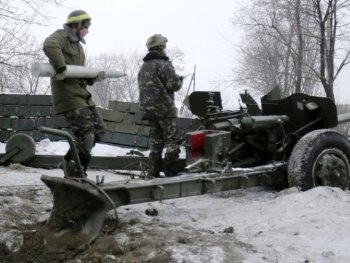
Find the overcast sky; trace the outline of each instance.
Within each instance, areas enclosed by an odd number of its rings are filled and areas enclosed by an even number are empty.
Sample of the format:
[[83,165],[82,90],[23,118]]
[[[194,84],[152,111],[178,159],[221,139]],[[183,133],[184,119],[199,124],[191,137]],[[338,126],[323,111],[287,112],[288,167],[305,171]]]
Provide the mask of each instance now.
[[76,9],[82,9],[88,12],[92,17],[92,25],[86,38],[86,46],[87,54],[91,56],[106,52],[119,52],[124,50],[132,52],[136,50],[141,54],[146,53],[145,43],[148,37],[156,33],[160,33],[166,36],[170,47],[177,46],[185,55],[186,70],[185,74],[191,74],[196,64],[196,89],[208,89],[216,87],[211,81],[215,81],[228,78],[234,62],[234,53],[232,45],[239,41],[237,33],[230,22],[239,1],[235,0],[119,0],[91,0],[87,1],[77,0],[65,1],[72,9],[62,8],[56,9],[49,14],[55,18],[51,20],[49,26],[38,29],[39,41],[57,29],[61,27],[70,11]]

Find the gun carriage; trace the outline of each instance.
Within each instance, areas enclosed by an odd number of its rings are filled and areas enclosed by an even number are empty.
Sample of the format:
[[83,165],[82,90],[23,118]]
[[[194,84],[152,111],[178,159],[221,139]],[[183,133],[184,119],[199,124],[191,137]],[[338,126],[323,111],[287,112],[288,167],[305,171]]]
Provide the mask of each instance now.
[[[190,196],[262,185],[277,188],[282,188],[295,186],[302,190],[324,185],[338,187],[344,189],[348,188],[350,167],[350,143],[347,137],[332,129],[340,123],[348,122],[350,118],[348,113],[338,115],[334,102],[329,99],[301,94],[295,94],[283,99],[278,98],[275,90],[261,98],[261,108],[247,92],[240,95],[245,107],[241,106],[238,110],[223,110],[219,92],[194,92],[189,97],[189,109],[201,120],[202,129],[185,134],[186,162],[181,176],[169,178],[143,179],[129,180],[124,182],[104,183],[102,179],[94,181],[85,177],[74,144],[74,140],[68,132],[44,127],[40,128],[42,132],[63,137],[68,140],[74,156],[75,168],[64,177],[52,177],[43,175],[41,179],[51,190],[54,198],[53,209],[45,227],[47,234],[46,243],[70,247],[89,244],[94,241],[104,227],[104,220],[108,211],[114,210],[117,220],[117,206]],[[9,148],[9,154],[13,151],[19,151],[17,145],[12,142],[13,150]]]

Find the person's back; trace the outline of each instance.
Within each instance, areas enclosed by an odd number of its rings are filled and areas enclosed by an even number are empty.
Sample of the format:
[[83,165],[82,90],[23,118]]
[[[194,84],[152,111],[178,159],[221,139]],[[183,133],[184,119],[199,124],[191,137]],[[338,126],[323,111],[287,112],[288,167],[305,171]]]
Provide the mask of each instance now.
[[145,56],[143,64],[138,75],[138,80],[140,93],[139,94],[141,107],[148,118],[157,118],[176,117],[176,110],[174,100],[174,92],[181,88],[182,82],[176,74],[172,65],[168,58],[163,51],[157,50],[152,50]]
[[143,60],[144,62],[138,74],[139,98],[141,109],[143,113],[143,118],[148,120],[151,128],[151,134],[152,140],[150,158],[153,168],[152,177],[159,177],[160,172],[162,152],[164,147],[166,147],[165,160],[165,176],[175,176],[178,172],[178,162],[180,150],[179,145],[181,142],[181,137],[179,133],[176,120],[177,114],[174,99],[174,93],[181,88],[183,77],[177,75],[173,66],[166,55],[164,51],[167,41],[162,35],[156,34],[148,39],[146,45],[149,51]]

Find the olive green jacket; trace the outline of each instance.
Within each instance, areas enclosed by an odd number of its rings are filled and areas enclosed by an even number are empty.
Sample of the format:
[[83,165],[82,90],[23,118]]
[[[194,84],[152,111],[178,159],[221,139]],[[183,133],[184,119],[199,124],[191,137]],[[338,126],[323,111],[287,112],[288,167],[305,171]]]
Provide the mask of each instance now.
[[[43,50],[53,67],[58,71],[69,65],[77,65],[84,66],[85,62],[85,55],[83,49],[77,36],[66,27],[64,29],[60,29],[56,31],[44,40]],[[87,81],[83,79],[68,78],[63,80],[57,80],[52,76],[51,81],[52,100],[55,115],[69,111],[73,111],[80,108],[95,105],[91,98],[91,94],[87,89]]]

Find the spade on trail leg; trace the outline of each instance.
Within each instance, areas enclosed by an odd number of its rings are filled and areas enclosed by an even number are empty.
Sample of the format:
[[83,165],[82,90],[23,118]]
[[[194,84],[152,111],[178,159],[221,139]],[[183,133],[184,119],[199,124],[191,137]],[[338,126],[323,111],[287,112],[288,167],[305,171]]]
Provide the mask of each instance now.
[[73,137],[67,132],[45,127],[41,127],[41,131],[47,133],[64,137],[68,140],[75,164],[75,168],[71,174],[62,178],[42,175],[41,180],[50,188],[53,195],[53,206],[51,214],[43,230],[45,240],[48,247],[66,249],[72,249],[88,245],[96,239],[102,229],[106,214],[111,204],[96,183],[86,178],[81,164],[77,150],[75,146]]

